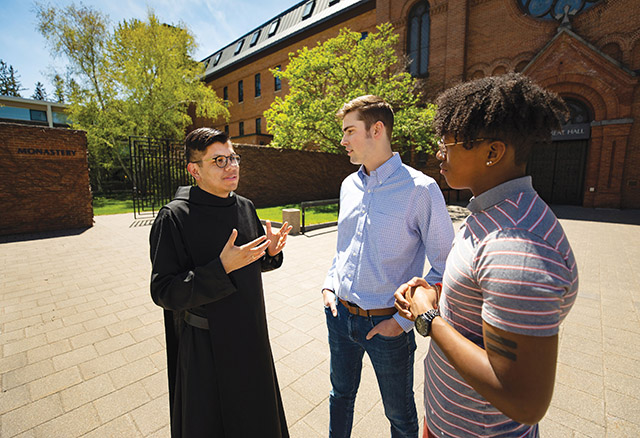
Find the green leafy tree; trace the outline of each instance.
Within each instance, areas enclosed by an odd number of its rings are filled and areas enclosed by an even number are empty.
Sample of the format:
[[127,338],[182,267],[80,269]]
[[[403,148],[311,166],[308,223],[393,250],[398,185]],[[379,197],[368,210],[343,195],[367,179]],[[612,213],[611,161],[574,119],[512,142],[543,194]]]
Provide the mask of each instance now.
[[88,139],[90,172],[93,186],[100,190],[102,179],[121,167],[130,179],[132,175],[126,164],[128,149],[122,139],[135,135],[178,139],[184,136],[184,129],[193,122],[187,111],[194,106],[196,116],[214,119],[220,116],[228,118],[228,112],[221,99],[200,80],[204,72],[204,66],[191,58],[196,46],[194,38],[184,25],[172,26],[161,23],[151,10],[146,21],[135,20],[124,21],[111,29],[106,15],[83,5],[58,8],[36,4],[39,31],[46,37],[55,56],[64,56],[68,61],[69,76],[66,82],[66,93],[69,103],[68,114],[74,128],[86,130]]
[[30,97],[33,99],[42,101],[47,100],[47,94],[43,84],[39,81],[35,84],[35,89],[33,95]]
[[288,81],[291,91],[283,98],[277,97],[265,114],[267,129],[273,135],[272,146],[299,149],[312,149],[333,152],[343,152],[340,142],[342,135],[340,123],[336,119],[335,114],[345,102],[361,95],[369,94],[378,95],[388,101],[394,109],[395,119],[392,142],[394,149],[402,153],[432,149],[435,142],[431,128],[435,109],[432,104],[422,104],[417,82],[406,70],[406,61],[395,54],[398,38],[389,23],[379,25],[376,32],[363,39],[361,33],[344,29],[340,30],[339,35],[311,49],[305,47],[290,55],[288,67],[283,71],[271,70],[274,75]]
[[0,95],[3,95],[17,97],[21,97],[20,91],[24,90],[23,89],[20,82],[18,72],[14,69],[12,65],[9,65],[0,59]]

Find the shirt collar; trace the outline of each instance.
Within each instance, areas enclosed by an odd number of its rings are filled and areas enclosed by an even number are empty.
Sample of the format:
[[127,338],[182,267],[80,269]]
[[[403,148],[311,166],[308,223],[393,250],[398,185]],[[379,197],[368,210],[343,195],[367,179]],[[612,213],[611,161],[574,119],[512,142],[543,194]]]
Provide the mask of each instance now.
[[483,210],[486,210],[491,207],[506,199],[523,192],[531,192],[535,191],[532,185],[532,181],[531,176],[526,176],[507,181],[471,199],[467,207],[473,214]]
[[232,205],[236,203],[236,196],[234,192],[231,192],[229,197],[225,198],[222,198],[207,192],[196,186],[180,186],[177,190],[174,198],[188,201],[194,204],[215,206],[220,207],[224,207]]
[[376,183],[381,184],[387,180],[402,164],[402,160],[397,152],[393,152],[392,157],[390,158],[375,170],[370,172],[370,175],[367,175],[364,170],[364,166],[362,164],[358,170],[358,174],[363,182],[368,178],[372,178]]

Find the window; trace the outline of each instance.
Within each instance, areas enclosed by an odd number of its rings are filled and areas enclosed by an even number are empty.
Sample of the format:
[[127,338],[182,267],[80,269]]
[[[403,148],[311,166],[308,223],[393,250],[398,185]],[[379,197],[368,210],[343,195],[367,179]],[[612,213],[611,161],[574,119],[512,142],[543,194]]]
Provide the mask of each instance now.
[[309,18],[312,14],[315,4],[315,0],[309,0],[304,6],[302,17],[303,20]]
[[223,99],[224,101],[228,101],[229,100],[228,93],[228,86],[225,86],[223,89]]
[[[274,87],[275,91],[277,91],[281,90],[281,81],[280,77],[276,76],[274,76]],[[279,65],[275,67],[276,70],[281,71],[281,66]]]
[[238,102],[243,102],[244,95],[243,88],[243,82],[241,79],[238,83]]
[[257,42],[259,38],[261,31],[262,30],[257,30],[252,36],[250,43],[250,47],[253,47]]
[[542,1],[522,0],[518,0],[519,5],[525,14],[535,18],[546,20],[553,20],[562,21],[565,17],[565,8],[567,8],[566,13],[567,16],[574,16],[583,12],[600,2],[600,0],[546,0]]
[[[46,111],[14,107],[8,107],[4,106],[0,108],[0,118],[4,119],[23,120],[27,121],[48,122],[47,115]],[[60,113],[54,113],[55,115]],[[61,114],[63,116],[65,115]]]
[[215,56],[213,60],[213,66],[216,66],[220,60],[222,53],[223,52],[218,52]]
[[242,121],[240,122],[239,123],[239,136],[244,136],[244,122]]
[[255,97],[260,97],[261,95],[261,82],[260,73],[259,73],[257,74],[256,74],[254,79],[255,87]]
[[229,125],[225,125],[224,127],[224,131],[227,136],[229,136]]
[[261,118],[256,118],[255,123],[256,134],[261,134]]
[[47,122],[47,113],[46,111],[36,110],[29,110],[30,112],[30,120],[34,121]]
[[236,48],[234,52],[234,55],[237,55],[241,50],[245,40],[243,39],[237,42]]
[[68,125],[70,124],[67,115],[64,113],[56,111],[52,112],[53,123],[56,124],[63,124]]
[[589,123],[592,119],[589,108],[580,100],[564,97],[565,104],[569,110],[570,114],[570,119],[566,122],[569,124],[576,124]]
[[0,106],[0,118],[4,119],[25,120],[31,120],[30,111],[25,108],[21,108],[5,106]]
[[411,9],[408,19],[408,47],[407,52],[410,60],[409,71],[412,76],[418,77],[427,75],[428,71],[429,41],[430,26],[429,5],[426,1],[417,4]]
[[268,33],[268,37],[269,37],[273,36],[276,32],[278,28],[280,22],[280,18],[278,18],[272,22],[269,28]]

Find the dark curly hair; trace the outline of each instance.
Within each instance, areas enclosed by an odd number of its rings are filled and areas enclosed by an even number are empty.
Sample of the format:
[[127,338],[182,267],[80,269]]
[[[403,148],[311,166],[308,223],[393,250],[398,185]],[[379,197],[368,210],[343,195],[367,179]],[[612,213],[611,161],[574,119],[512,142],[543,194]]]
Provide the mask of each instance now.
[[436,100],[438,107],[434,122],[435,131],[438,136],[453,135],[456,141],[462,141],[465,148],[470,150],[473,146],[472,140],[479,138],[498,139],[515,148],[515,161],[518,165],[526,163],[535,143],[550,141],[551,131],[560,128],[567,118],[569,112],[562,99],[555,93],[545,90],[531,81],[527,76],[519,73],[511,73],[503,75],[483,78],[459,84],[443,92]]

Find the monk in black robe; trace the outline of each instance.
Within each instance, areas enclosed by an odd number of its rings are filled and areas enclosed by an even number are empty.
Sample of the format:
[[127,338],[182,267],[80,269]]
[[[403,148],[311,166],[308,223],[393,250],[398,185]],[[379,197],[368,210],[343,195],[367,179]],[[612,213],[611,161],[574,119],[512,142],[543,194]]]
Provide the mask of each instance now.
[[268,336],[261,276],[261,272],[277,268],[283,263],[282,251],[290,228],[286,223],[275,233],[268,222],[266,235],[251,201],[235,194],[239,176],[239,157],[223,132],[207,128],[199,128],[188,135],[186,141],[187,169],[196,180],[197,186],[179,188],[174,199],[159,211],[150,234],[152,268],[151,293],[154,302],[165,309],[165,319],[172,437],[190,438],[197,437],[289,437]]

